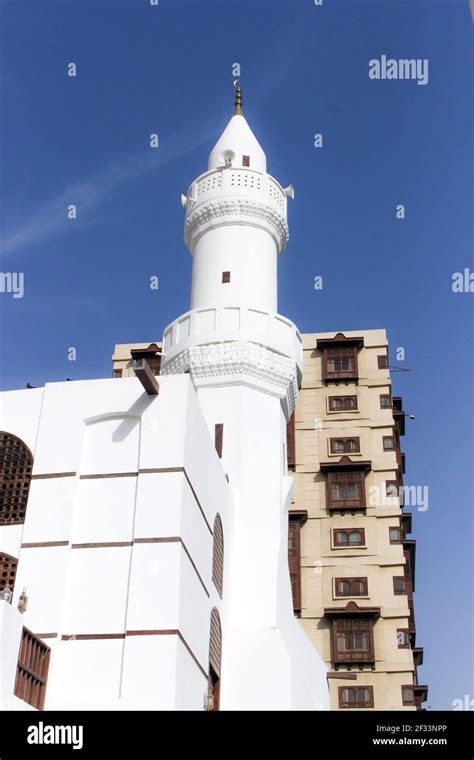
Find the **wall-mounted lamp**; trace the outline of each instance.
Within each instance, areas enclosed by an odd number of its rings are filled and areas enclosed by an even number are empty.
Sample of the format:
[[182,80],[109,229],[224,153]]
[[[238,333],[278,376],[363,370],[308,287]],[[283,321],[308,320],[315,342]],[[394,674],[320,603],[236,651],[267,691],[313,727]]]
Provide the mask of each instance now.
[[26,587],[24,587],[22,592],[19,598],[18,607],[19,611],[23,614],[27,610],[28,604],[28,597],[26,594]]
[[0,599],[5,601],[9,603],[11,603],[13,593],[12,589],[8,586],[5,586],[0,593]]

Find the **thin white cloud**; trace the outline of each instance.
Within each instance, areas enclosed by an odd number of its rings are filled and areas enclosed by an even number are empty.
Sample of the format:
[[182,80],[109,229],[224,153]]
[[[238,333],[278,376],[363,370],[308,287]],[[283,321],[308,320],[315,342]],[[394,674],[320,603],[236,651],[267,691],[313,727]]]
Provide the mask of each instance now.
[[[66,230],[70,222],[67,216],[68,205],[75,204],[81,217],[86,212],[93,211],[120,186],[132,181],[160,167],[168,164],[180,158],[203,142],[213,134],[208,123],[174,136],[170,142],[165,153],[161,147],[157,149],[149,149],[148,153],[133,154],[111,162],[95,173],[72,183],[54,198],[34,210],[27,219],[15,226],[11,231],[7,232],[0,242],[0,253],[4,255],[13,253],[48,239]],[[202,135],[199,139],[190,140],[190,135]]]

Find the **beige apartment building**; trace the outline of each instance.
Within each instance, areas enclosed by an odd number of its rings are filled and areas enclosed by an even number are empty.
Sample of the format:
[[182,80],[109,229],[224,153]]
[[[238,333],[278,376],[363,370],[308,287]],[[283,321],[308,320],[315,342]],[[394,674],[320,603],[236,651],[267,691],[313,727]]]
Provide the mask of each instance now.
[[[427,687],[418,683],[417,667],[423,663],[423,649],[417,646],[413,600],[416,542],[406,537],[411,533],[411,514],[404,511],[402,495],[404,460],[400,442],[406,427],[401,397],[392,396],[387,339],[384,329],[339,333],[303,334],[304,372],[297,408],[288,426],[287,452],[288,466],[296,481],[296,493],[289,517],[289,561],[295,615],[327,664],[332,709],[417,710],[427,698]],[[146,360],[154,374],[159,374],[161,343],[117,344],[113,357],[113,377],[133,376],[132,359]]]
[[399,442],[406,430],[401,398],[392,396],[386,335],[384,329],[339,333],[303,334],[304,374],[297,409],[288,427],[288,457],[296,482],[296,495],[290,516],[289,555],[295,611],[304,629],[328,665],[332,709],[367,709],[418,710],[427,695],[427,687],[418,684],[417,668],[422,662],[423,650],[417,646],[413,601],[416,542],[407,538],[411,530],[411,515],[401,507],[400,488],[403,484],[404,458]]

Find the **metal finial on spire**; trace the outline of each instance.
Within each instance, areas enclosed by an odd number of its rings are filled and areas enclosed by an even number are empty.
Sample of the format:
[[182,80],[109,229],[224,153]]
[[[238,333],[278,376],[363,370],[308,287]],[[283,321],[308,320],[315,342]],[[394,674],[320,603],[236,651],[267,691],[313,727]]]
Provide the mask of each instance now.
[[238,85],[239,79],[236,79],[232,82],[236,92],[235,95],[235,100],[234,102],[235,108],[234,115],[243,115],[242,104],[242,92],[240,86]]

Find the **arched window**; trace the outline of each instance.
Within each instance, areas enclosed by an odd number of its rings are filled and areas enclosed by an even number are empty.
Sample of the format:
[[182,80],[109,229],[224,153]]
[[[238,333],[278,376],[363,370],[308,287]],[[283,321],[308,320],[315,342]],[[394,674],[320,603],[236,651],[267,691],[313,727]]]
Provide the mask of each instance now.
[[223,582],[224,560],[224,541],[222,523],[219,513],[217,514],[214,521],[213,534],[213,546],[212,569],[212,579],[221,598],[223,593]]
[[3,553],[0,556],[0,594],[2,594],[7,588],[13,593],[15,582],[17,567],[17,559],[7,554]]
[[209,656],[209,688],[212,694],[212,711],[219,711],[220,699],[221,656],[222,646],[222,635],[220,617],[217,609],[213,608],[211,612],[210,631]]
[[27,446],[17,436],[4,432],[0,432],[0,525],[20,524],[24,522],[26,511],[33,464],[33,457]]

